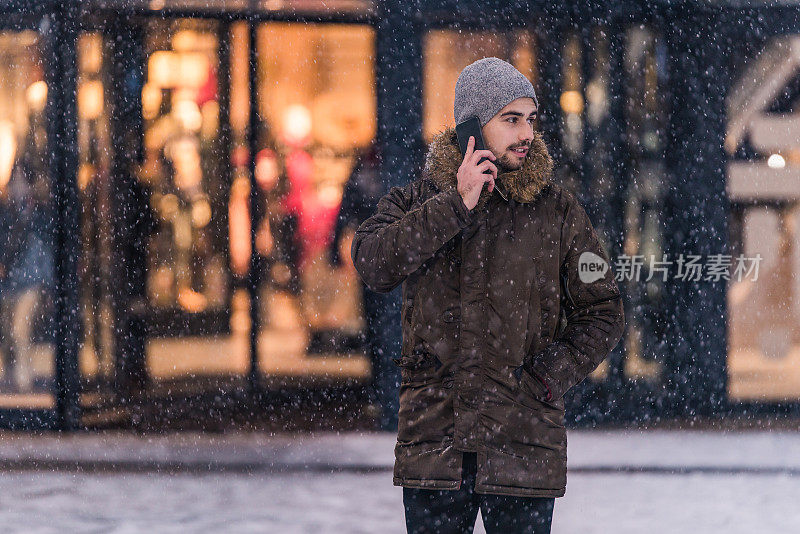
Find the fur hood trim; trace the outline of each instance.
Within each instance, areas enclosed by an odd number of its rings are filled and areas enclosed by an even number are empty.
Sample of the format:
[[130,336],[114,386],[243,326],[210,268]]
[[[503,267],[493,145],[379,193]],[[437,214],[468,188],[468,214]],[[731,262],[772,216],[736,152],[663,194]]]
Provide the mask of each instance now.
[[[521,168],[513,171],[501,172],[498,176],[498,181],[511,198],[520,203],[531,203],[552,179],[553,161],[541,133],[535,130],[531,145]],[[424,171],[425,176],[437,186],[441,192],[457,188],[457,172],[463,160],[454,128],[446,128],[434,137],[429,147],[426,157]],[[476,209],[483,208],[492,194],[485,187],[479,199]]]

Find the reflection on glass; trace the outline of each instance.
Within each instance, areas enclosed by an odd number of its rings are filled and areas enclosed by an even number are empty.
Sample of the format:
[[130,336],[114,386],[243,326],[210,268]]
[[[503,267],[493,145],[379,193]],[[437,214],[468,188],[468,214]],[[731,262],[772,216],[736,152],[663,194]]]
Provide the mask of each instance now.
[[0,37],[0,177],[0,351],[2,370],[0,377],[0,407],[49,407],[53,405],[52,386],[54,354],[52,318],[54,273],[54,247],[51,208],[51,186],[48,174],[47,141],[45,111],[48,87],[43,80],[43,67],[37,34],[33,32],[1,32]]
[[259,27],[257,46],[259,62],[258,103],[261,121],[257,135],[255,178],[258,200],[256,249],[259,259],[261,318],[259,345],[261,370],[271,374],[321,373],[348,376],[363,375],[366,363],[360,358],[337,359],[336,365],[325,365],[325,355],[336,358],[338,354],[360,352],[364,344],[360,286],[350,262],[349,248],[338,263],[332,263],[331,253],[347,245],[347,231],[335,236],[342,195],[358,156],[371,145],[376,129],[373,29],[366,26],[268,23]]
[[626,286],[626,293],[634,304],[636,313],[631,317],[626,345],[625,374],[632,378],[656,378],[660,375],[666,348],[662,341],[666,336],[668,321],[662,301],[664,294],[664,280],[657,271],[651,272],[651,260],[662,261],[664,252],[661,219],[666,180],[664,153],[666,112],[662,96],[666,64],[665,44],[650,28],[632,28],[627,32],[624,62],[627,89],[626,102],[626,136],[630,158],[630,180],[627,193],[624,252],[630,256],[645,256],[639,281],[634,280]]
[[438,132],[447,127],[454,127],[453,109],[455,84],[462,69],[471,63],[484,57],[497,57],[511,63],[535,84],[538,78],[537,74],[534,36],[530,30],[517,30],[505,33],[482,31],[469,32],[449,30],[437,30],[426,33],[423,43],[423,136],[428,142]]

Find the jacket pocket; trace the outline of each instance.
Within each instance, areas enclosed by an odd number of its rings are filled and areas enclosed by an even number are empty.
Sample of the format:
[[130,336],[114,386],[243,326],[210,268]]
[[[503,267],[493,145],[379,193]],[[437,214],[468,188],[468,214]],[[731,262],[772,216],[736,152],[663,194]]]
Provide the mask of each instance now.
[[534,408],[536,404],[542,405],[549,408],[556,409],[561,409],[560,401],[547,400],[549,390],[540,377],[529,371],[524,364],[514,368],[513,373],[517,381],[516,395],[517,401],[521,404]]
[[400,367],[401,373],[401,385],[419,385],[434,381],[437,375],[437,371],[442,367],[442,363],[438,357],[430,350],[426,342],[423,341],[415,347],[411,354],[406,354],[398,358],[391,359]]
[[539,271],[534,261],[531,266],[532,272],[532,277],[527,301],[528,311],[526,336],[522,361],[524,361],[526,355],[531,353],[531,349],[537,350],[540,343],[540,339],[542,334],[542,328],[541,295],[539,286],[540,282],[539,277],[543,275]]
[[525,368],[524,364],[518,367],[515,371],[515,375],[517,376],[518,386],[524,391],[528,393],[536,399],[539,400],[546,398],[547,394],[547,389],[541,379],[536,376]]

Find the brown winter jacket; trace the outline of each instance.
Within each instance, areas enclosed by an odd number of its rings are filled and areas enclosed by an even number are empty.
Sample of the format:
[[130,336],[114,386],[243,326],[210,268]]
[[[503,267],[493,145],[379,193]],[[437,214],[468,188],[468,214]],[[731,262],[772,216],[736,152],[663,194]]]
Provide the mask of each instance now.
[[497,177],[506,197],[485,187],[475,208],[468,210],[456,188],[458,169],[462,160],[453,128],[436,135],[429,149],[422,177],[403,187],[394,187],[378,202],[377,211],[359,226],[350,251],[358,273],[370,289],[386,293],[402,283],[402,351],[396,361],[401,368],[399,427],[395,452],[394,485],[448,490],[460,487],[461,451],[476,451],[479,458],[475,492],[522,496],[561,497],[566,489],[566,439],[563,394],[593,371],[617,344],[625,325],[621,300],[608,257],[588,217],[574,195],[550,180],[553,164],[544,142],[538,132],[521,169]]

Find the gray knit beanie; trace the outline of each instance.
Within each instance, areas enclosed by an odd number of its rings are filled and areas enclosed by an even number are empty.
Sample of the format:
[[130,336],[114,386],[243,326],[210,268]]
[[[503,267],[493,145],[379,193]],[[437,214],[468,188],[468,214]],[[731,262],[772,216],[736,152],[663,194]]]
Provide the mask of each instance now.
[[478,60],[464,68],[460,74],[455,87],[454,119],[457,125],[472,116],[478,116],[482,127],[504,107],[514,100],[524,97],[531,97],[538,108],[538,100],[531,82],[513,66],[507,62],[495,57],[489,57]]

